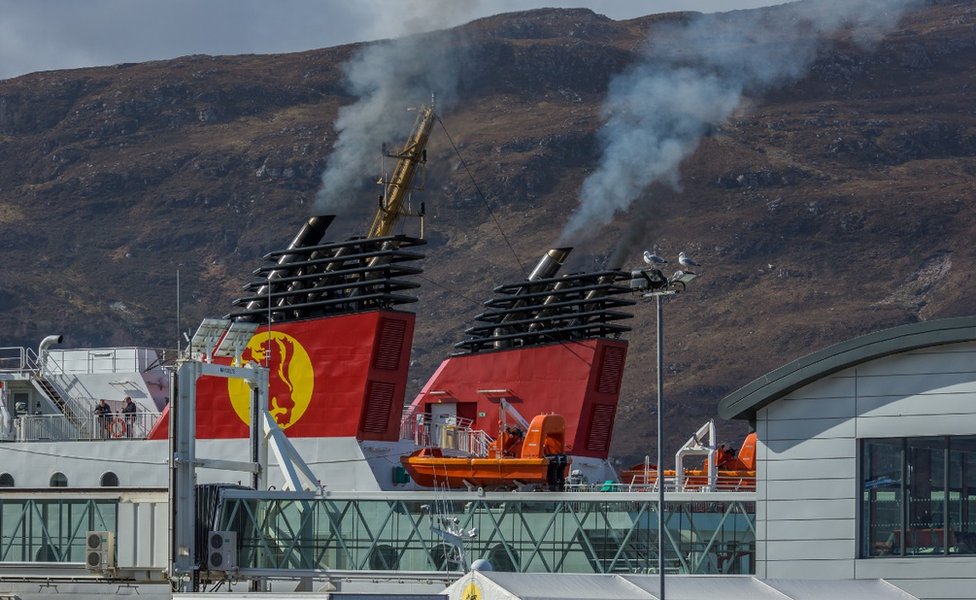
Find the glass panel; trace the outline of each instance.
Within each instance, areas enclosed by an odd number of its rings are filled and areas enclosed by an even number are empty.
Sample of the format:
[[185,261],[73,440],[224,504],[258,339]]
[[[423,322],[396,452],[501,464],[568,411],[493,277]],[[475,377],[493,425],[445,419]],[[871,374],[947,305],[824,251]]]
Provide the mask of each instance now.
[[87,531],[115,531],[117,520],[117,499],[95,500],[74,499],[56,500],[47,500],[12,499],[0,501],[0,562],[83,562],[85,558],[85,536]]
[[949,549],[950,553],[965,554],[976,554],[976,436],[950,437],[949,476],[949,514],[950,532]]
[[[218,528],[238,531],[241,567],[276,569],[317,568],[362,570],[396,568],[411,571],[462,570],[475,559],[488,559],[496,571],[630,573],[656,572],[657,532],[656,503],[652,496],[635,496],[633,500],[616,501],[622,494],[586,494],[558,499],[534,499],[531,494],[515,495],[502,501],[466,495],[458,501],[413,493],[407,499],[351,499],[329,498],[300,501],[271,497],[259,500],[235,499],[233,491],[225,491]],[[666,570],[685,573],[754,573],[755,526],[753,501],[744,501],[667,503],[666,510]]]
[[946,438],[939,438],[909,438],[907,443],[908,447],[908,529],[906,533],[905,554],[943,554],[945,542],[945,476]]
[[901,554],[901,534],[903,505],[902,486],[903,439],[888,439],[886,440],[864,440],[862,458],[862,476],[863,484],[861,513],[862,517],[862,556],[875,556],[895,554]]

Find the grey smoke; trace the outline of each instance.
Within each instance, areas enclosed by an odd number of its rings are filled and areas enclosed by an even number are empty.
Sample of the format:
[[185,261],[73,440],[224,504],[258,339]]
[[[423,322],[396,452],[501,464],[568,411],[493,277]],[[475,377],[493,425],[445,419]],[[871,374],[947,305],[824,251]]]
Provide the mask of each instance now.
[[435,100],[438,112],[448,109],[455,100],[460,70],[464,62],[463,30],[416,33],[419,29],[435,27],[440,23],[456,20],[459,14],[472,11],[475,3],[468,1],[423,2],[416,0],[397,10],[396,15],[411,15],[402,23],[404,36],[366,45],[344,65],[347,88],[359,100],[341,108],[334,126],[338,136],[322,176],[322,184],[316,198],[316,213],[337,213],[354,202],[364,201],[358,192],[364,181],[377,176],[381,143],[386,142],[401,143],[409,132],[413,119],[406,111]]
[[680,190],[678,165],[696,149],[703,135],[727,120],[741,104],[745,95],[756,95],[805,75],[829,36],[843,29],[853,42],[870,45],[896,24],[903,13],[916,0],[810,0],[762,10],[691,16],[690,20],[654,28],[638,62],[611,80],[602,113],[605,123],[598,135],[602,151],[601,162],[585,180],[580,193],[580,204],[562,233],[560,245],[582,236],[582,231],[610,223],[616,214],[629,209],[651,183],[660,182]]

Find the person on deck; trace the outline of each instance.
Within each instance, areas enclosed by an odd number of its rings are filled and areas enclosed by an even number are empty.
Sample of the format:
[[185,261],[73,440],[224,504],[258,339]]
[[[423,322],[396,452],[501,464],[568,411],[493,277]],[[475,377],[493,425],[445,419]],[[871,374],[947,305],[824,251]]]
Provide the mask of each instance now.
[[104,439],[108,437],[109,431],[108,432],[112,412],[111,408],[105,399],[101,399],[99,403],[94,409],[94,413],[96,417],[98,429],[98,436],[100,439]]
[[124,400],[122,411],[126,427],[125,434],[127,438],[133,438],[133,430],[135,423],[137,407],[131,398],[132,397],[126,396]]

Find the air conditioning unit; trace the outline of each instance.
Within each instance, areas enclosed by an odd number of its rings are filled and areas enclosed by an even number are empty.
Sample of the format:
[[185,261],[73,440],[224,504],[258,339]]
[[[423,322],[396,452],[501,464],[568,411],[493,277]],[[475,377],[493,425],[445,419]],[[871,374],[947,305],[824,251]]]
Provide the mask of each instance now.
[[216,571],[227,571],[236,569],[238,567],[237,560],[237,533],[233,531],[213,531],[208,534],[207,564],[209,570]]
[[87,569],[93,571],[103,571],[115,568],[114,538],[114,533],[107,531],[87,531],[86,536],[85,561]]

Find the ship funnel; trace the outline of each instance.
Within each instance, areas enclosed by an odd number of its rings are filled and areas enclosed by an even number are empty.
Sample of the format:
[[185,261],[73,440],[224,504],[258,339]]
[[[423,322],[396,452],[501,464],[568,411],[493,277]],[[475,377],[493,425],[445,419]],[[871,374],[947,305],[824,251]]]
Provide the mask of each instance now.
[[[305,222],[286,250],[292,250],[317,245],[322,239],[327,229],[334,219],[334,215],[311,216],[306,222]],[[278,259],[277,264],[283,268],[272,270],[267,276],[269,281],[283,277],[288,271],[287,264],[303,258],[300,254],[294,254],[286,252]],[[267,300],[252,300],[246,307],[247,311],[262,308],[267,308]],[[256,295],[261,296],[267,296],[269,283],[259,288]]]
[[[563,248],[554,248],[547,251],[541,258],[528,277],[528,281],[535,281],[547,279],[554,277],[572,250],[571,246]],[[532,286],[524,286],[515,293],[516,298],[512,306],[513,310],[525,305],[525,299],[517,299],[517,296],[530,293]],[[512,345],[511,339],[496,339],[495,348],[506,348]],[[504,324],[517,318],[517,313],[513,312],[502,317],[499,324]],[[495,336],[504,337],[512,331],[505,327],[500,327],[495,330]]]
[[532,281],[551,278],[556,274],[572,250],[571,246],[564,248],[554,248],[547,251],[540,260],[527,279]]

